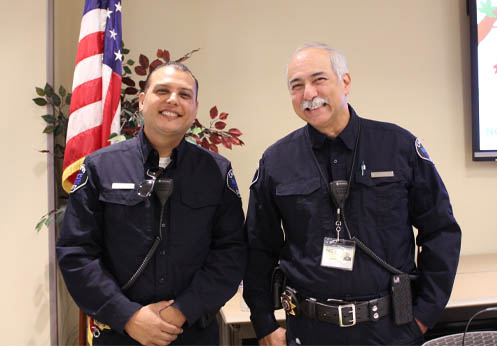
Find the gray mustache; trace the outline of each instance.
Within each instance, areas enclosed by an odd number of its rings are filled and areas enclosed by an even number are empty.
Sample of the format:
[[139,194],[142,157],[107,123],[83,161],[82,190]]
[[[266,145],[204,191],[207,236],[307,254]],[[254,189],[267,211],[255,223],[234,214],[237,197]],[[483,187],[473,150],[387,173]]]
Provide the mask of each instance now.
[[310,101],[303,101],[301,107],[302,110],[310,109],[311,110],[315,109],[329,103],[329,102],[326,98],[316,97]]

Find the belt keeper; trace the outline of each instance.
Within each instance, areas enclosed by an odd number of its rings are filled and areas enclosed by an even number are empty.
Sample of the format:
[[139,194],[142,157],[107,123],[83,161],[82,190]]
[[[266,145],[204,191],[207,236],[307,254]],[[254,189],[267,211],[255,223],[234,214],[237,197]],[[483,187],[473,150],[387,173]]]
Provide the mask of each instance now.
[[316,318],[316,299],[314,298],[307,298],[306,300],[308,304],[307,303],[308,309],[308,316],[312,318]]
[[373,299],[368,302],[368,307],[369,317],[371,321],[376,322],[379,320],[380,316],[379,312],[378,299]]

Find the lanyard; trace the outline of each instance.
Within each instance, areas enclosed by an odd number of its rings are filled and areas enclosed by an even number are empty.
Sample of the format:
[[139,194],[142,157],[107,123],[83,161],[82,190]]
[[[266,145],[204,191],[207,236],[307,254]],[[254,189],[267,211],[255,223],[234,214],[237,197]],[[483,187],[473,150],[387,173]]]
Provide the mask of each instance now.
[[[360,118],[357,118],[358,122],[358,128],[355,141],[355,145],[351,164],[349,176],[346,189],[344,201],[344,205],[348,197],[352,181],[352,177],[354,170],[360,135],[361,127]],[[309,133],[309,129],[307,128],[305,133],[310,144],[310,148],[312,156],[317,167],[320,173],[321,177],[325,182],[329,181],[324,173],[318,161],[312,148],[312,144]],[[336,226],[337,236],[339,239],[339,234],[341,230],[341,224],[340,209],[337,205],[337,219],[335,223]],[[332,192],[329,184],[326,183],[326,186],[330,199],[332,199]],[[346,229],[350,240],[352,237],[347,226]]]

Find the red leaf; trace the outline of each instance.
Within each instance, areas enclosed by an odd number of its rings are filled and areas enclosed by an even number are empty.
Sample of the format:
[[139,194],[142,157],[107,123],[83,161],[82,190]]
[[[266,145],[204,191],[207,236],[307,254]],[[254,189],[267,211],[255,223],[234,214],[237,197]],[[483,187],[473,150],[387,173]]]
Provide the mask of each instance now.
[[209,145],[210,145],[206,138],[204,137],[201,142],[201,146],[207,149],[209,149]]
[[233,136],[237,137],[242,135],[242,132],[239,130],[235,128],[232,128],[228,130],[228,133]]
[[197,126],[198,127],[203,127],[203,125],[199,122],[197,118],[195,118],[193,125]]
[[219,116],[219,117],[221,120],[225,120],[227,119],[229,114],[224,112],[222,112]]
[[162,49],[158,49],[157,52],[157,56],[158,58],[162,58],[163,57],[163,53],[164,53]]
[[141,90],[144,90],[145,88],[145,81],[140,81],[139,84]]
[[209,139],[211,142],[211,143],[215,144],[219,144],[221,143],[221,139],[219,135],[214,133],[210,135]]
[[136,85],[134,81],[129,77],[124,77],[122,80],[123,83],[129,86],[135,87],[134,86]]
[[218,149],[216,144],[211,144],[210,143],[209,150],[214,152],[217,153],[218,153]]
[[236,137],[231,137],[230,140],[232,144],[236,145],[240,145],[240,140]]
[[158,59],[154,60],[150,65],[150,71],[152,71],[156,68],[162,64],[162,62]]
[[216,106],[213,106],[210,110],[210,115],[211,119],[212,119],[216,118],[218,114],[218,110]]
[[126,93],[124,94],[130,95],[134,95],[138,93],[138,90],[134,87],[127,87],[124,92]]
[[169,62],[170,60],[170,55],[169,51],[164,49],[163,53],[163,57],[162,57],[165,62]]
[[149,61],[148,57],[144,56],[146,55],[140,54],[139,58],[139,62],[142,67],[146,69],[149,65]]
[[226,147],[226,148],[231,150],[232,149],[232,145],[231,142],[228,137],[222,137],[221,140],[224,147]]
[[138,75],[143,76],[147,75],[147,72],[145,67],[140,66],[136,66],[135,69],[135,71]]
[[221,121],[217,121],[215,124],[216,129],[221,130],[222,130],[226,127],[226,123]]

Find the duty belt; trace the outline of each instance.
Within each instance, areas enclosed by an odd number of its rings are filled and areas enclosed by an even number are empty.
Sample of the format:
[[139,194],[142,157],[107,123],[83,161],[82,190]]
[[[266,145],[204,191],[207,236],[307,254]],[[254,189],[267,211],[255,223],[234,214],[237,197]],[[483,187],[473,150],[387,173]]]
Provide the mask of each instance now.
[[381,318],[389,314],[391,309],[390,296],[386,296],[368,301],[358,301],[350,302],[330,299],[337,304],[322,303],[311,297],[303,297],[295,290],[287,286],[281,297],[282,305],[287,314],[296,316],[301,313],[310,318],[325,322],[332,323],[341,327],[350,327],[358,323],[366,321],[377,321]]

